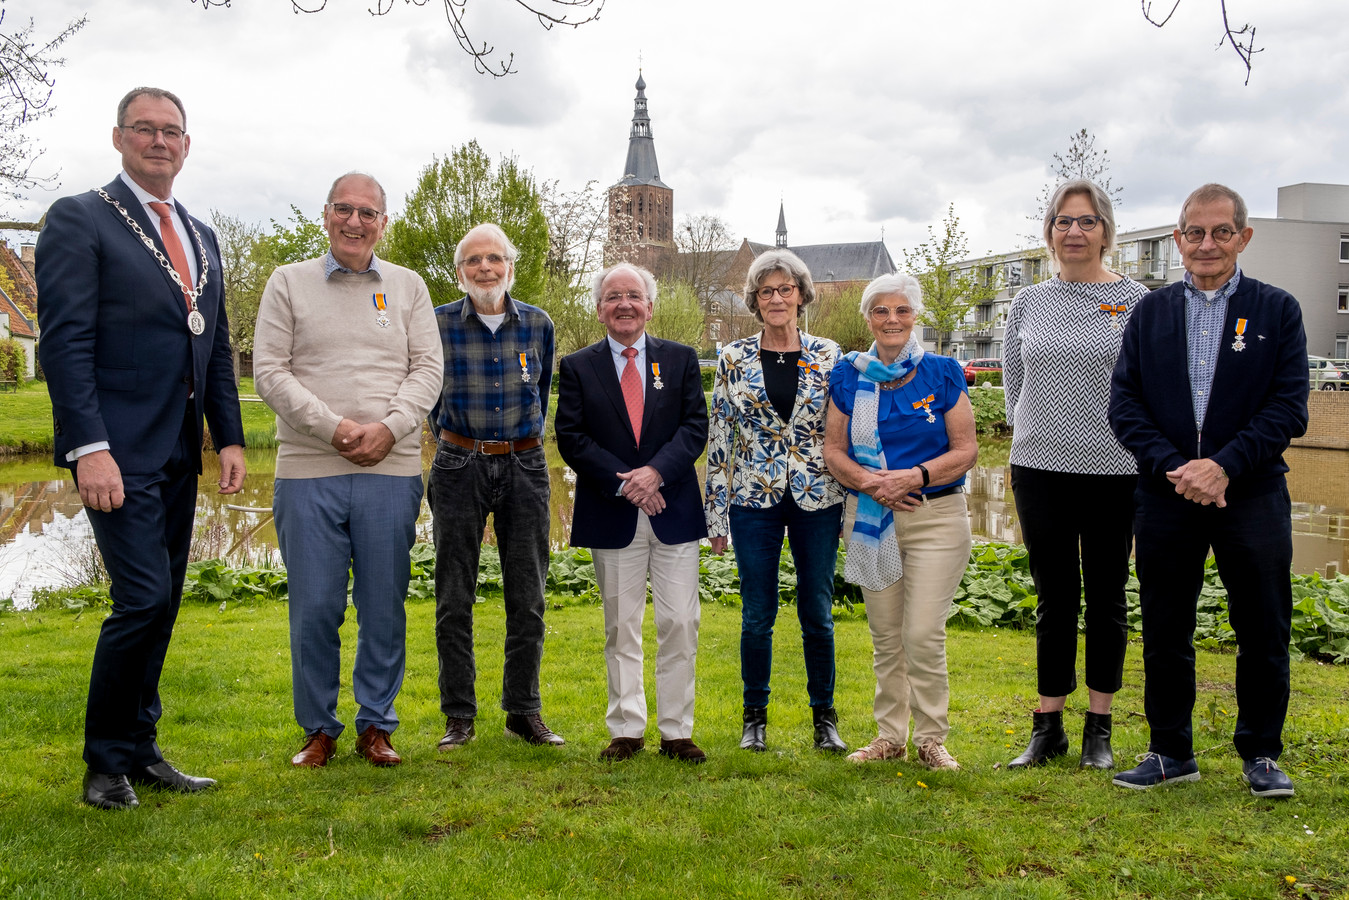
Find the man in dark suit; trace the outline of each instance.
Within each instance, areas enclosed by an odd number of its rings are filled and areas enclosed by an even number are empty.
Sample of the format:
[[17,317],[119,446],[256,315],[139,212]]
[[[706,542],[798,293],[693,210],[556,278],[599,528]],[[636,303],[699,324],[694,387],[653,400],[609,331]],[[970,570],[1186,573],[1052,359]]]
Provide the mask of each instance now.
[[192,793],[216,782],[183,774],[165,760],[155,740],[161,711],[158,683],[181,597],[194,516],[205,416],[220,457],[220,493],[237,493],[244,481],[243,435],[224,307],[219,251],[213,231],[172,200],[172,184],[190,148],[182,103],[174,94],[155,88],[137,88],[122,98],[111,140],[122,157],[123,173],[102,189],[59,200],[49,210],[35,253],[41,340],[39,351],[53,405],[56,464],[71,468],[111,580],[112,610],[102,626],[93,661],[86,716],[83,801],[103,809],[126,809],[139,805],[131,782]]
[[662,756],[698,763],[707,758],[692,740],[695,663],[699,620],[699,542],[706,534],[700,479],[694,467],[707,442],[707,410],[696,353],[691,347],[646,335],[658,286],[645,269],[621,263],[602,272],[592,286],[597,314],[609,334],[604,340],[564,358],[560,364],[560,387],[555,427],[560,453],[577,475],[571,545],[591,548],[604,610],[609,698],[606,722],[612,739],[600,758],[624,761],[643,748],[647,713],[643,681],[642,628],[649,572],[657,632],[657,707]]

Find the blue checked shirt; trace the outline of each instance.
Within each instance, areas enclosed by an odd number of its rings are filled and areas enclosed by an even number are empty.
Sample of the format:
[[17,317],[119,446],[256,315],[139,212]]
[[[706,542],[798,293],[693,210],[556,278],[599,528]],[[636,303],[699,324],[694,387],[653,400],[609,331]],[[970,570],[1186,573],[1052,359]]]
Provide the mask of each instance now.
[[1225,336],[1223,332],[1225,322],[1228,298],[1236,291],[1241,279],[1239,266],[1230,280],[1216,291],[1212,300],[1208,299],[1204,292],[1194,287],[1189,271],[1184,276],[1184,289],[1186,304],[1188,370],[1196,427],[1201,433],[1209,401],[1216,362]]
[[546,313],[537,307],[516,300],[507,294],[505,298],[505,318],[495,334],[481,321],[468,297],[436,308],[435,313],[445,356],[443,393],[432,415],[439,428],[471,439],[488,441],[542,438],[554,363],[554,325]]

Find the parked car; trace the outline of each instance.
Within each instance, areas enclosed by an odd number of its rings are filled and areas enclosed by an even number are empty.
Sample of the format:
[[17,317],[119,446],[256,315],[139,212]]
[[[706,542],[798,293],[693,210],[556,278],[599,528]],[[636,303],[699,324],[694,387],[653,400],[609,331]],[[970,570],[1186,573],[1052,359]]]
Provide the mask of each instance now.
[[968,361],[964,364],[964,369],[967,385],[974,385],[979,382],[979,374],[987,372],[1002,372],[1002,360],[997,358],[976,358]]
[[1349,390],[1349,379],[1341,364],[1323,357],[1308,355],[1309,382],[1312,389],[1327,390]]

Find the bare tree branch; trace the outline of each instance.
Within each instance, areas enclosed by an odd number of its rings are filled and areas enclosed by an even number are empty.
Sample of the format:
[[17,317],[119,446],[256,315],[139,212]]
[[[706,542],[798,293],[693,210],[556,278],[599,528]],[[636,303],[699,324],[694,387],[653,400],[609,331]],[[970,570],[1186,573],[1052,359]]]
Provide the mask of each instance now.
[[[462,50],[473,59],[476,72],[494,77],[502,77],[515,73],[513,52],[503,61],[489,59],[496,51],[494,46],[484,42],[480,44],[470,36],[465,22],[470,0],[439,0],[456,41]],[[597,20],[607,0],[512,0],[534,17],[546,31],[560,25],[575,28]],[[325,11],[328,0],[290,0],[295,13],[315,14]],[[374,5],[367,10],[373,16],[385,16],[396,6],[396,0],[374,0]],[[214,6],[230,7],[231,0],[190,0],[193,4],[200,3],[204,10]],[[429,5],[433,0],[403,0],[403,4],[419,7]]]
[[[1246,78],[1244,84],[1248,86],[1252,71],[1253,55],[1264,50],[1254,46],[1256,27],[1247,22],[1235,30],[1230,22],[1225,0],[1219,0],[1224,30],[1223,35],[1216,47],[1220,47],[1225,43],[1229,43],[1240,59],[1246,70]],[[1166,25],[1179,7],[1181,0],[1176,0],[1168,13],[1159,21],[1152,15],[1152,0],[1140,0],[1141,8],[1145,20],[1159,28]]]

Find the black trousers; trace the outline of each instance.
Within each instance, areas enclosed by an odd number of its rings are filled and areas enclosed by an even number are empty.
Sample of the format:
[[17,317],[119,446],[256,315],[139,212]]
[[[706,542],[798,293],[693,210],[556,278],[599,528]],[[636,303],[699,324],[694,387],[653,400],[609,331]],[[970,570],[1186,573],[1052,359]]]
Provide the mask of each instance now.
[[189,407],[174,451],[160,471],[145,475],[123,475],[124,505],[110,512],[86,509],[103,560],[110,576],[112,612],[103,622],[93,659],[86,715],[84,760],[92,771],[109,774],[128,774],[137,767],[155,764],[163,758],[157,743],[157,725],[162,709],[158,690],[159,680],[181,599],[194,519],[200,458],[196,427]]
[[1012,465],[1011,476],[1019,523],[1036,589],[1037,691],[1044,697],[1068,696],[1077,688],[1076,665],[1079,614],[1085,589],[1086,684],[1090,690],[1113,695],[1121,687],[1127,632],[1125,587],[1128,580],[1136,476],[1066,473]]
[[1281,736],[1290,694],[1289,647],[1292,603],[1290,573],[1292,559],[1291,504],[1285,484],[1277,490],[1227,502],[1227,507],[1201,506],[1173,493],[1158,493],[1142,488],[1137,492],[1136,534],[1146,681],[1145,710],[1151,731],[1150,750],[1181,761],[1193,756],[1192,713],[1195,700],[1195,654],[1193,644],[1197,603],[1210,546],[1228,597],[1229,618],[1238,646],[1235,683],[1238,711],[1234,737],[1235,748],[1243,759],[1281,756]]

